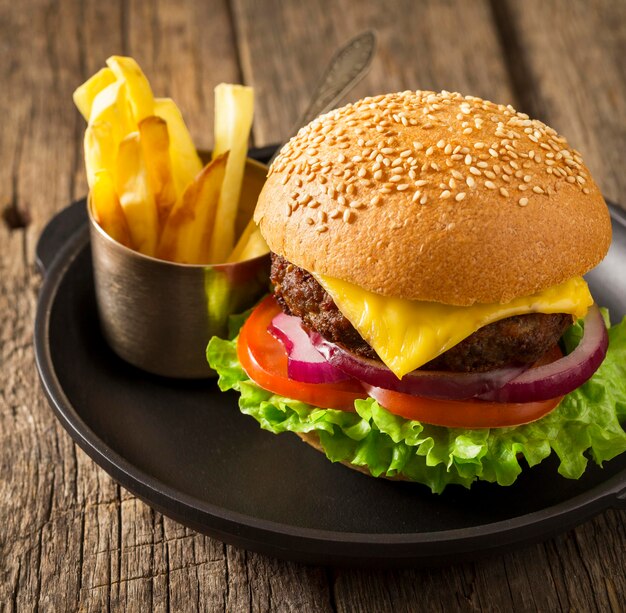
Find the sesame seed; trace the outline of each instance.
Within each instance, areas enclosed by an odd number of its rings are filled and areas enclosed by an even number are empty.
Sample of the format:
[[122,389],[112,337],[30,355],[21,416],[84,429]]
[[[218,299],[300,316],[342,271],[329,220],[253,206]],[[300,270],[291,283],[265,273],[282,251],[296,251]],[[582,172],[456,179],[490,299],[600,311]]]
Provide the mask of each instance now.
[[420,190],[416,190],[413,195],[412,200],[412,202],[416,202],[420,199],[421,195],[421,191]]
[[545,193],[543,189],[539,186],[534,186],[533,188],[533,192],[539,194],[543,194]]
[[588,194],[590,193],[590,189],[586,187],[584,187],[583,190],[582,190],[584,194]]
[[337,198],[338,203],[342,206],[345,206],[346,202],[345,196],[341,195]]
[[382,200],[380,195],[376,195],[370,200],[370,204],[374,206],[377,206],[382,203],[381,202]]
[[500,194],[505,197],[509,197],[509,193],[507,189],[503,187],[502,186],[499,190]]
[[346,223],[351,223],[354,219],[354,215],[353,211],[348,209],[344,211],[343,216],[343,221]]
[[309,225],[313,225],[315,223],[313,218],[311,217],[307,217],[306,219],[306,223]]
[[493,182],[489,180],[488,180],[483,184],[489,189],[496,189],[496,186]]
[[466,165],[470,166],[472,162],[472,158],[471,155],[467,154],[465,157],[464,161]]
[[451,196],[451,192],[449,190],[445,190],[440,194],[440,198],[442,199],[446,199],[450,197]]
[[466,194],[465,192],[460,192],[455,196],[455,200],[458,202],[462,201],[465,198]]
[[474,187],[475,183],[475,181],[472,176],[468,176],[466,179],[466,182],[469,187]]
[[429,182],[426,180],[420,179],[422,180],[419,180],[415,181],[415,186],[420,187],[425,185]]
[[472,174],[478,176],[482,174],[480,170],[477,168],[473,166],[470,166],[469,171]]
[[525,197],[523,197],[519,199],[519,205],[523,207],[528,205],[529,200]]
[[393,153],[394,153],[394,149],[393,149],[389,147],[385,147],[381,149],[381,153],[385,155],[389,155]]
[[402,184],[398,184],[396,188],[398,192],[399,191],[403,191],[409,188],[409,184],[408,183],[404,183]]
[[367,175],[367,171],[365,168],[361,168],[357,173],[358,177],[362,178],[366,176]]
[[395,174],[390,177],[389,176],[389,181],[392,182],[396,183],[401,181],[402,179],[403,178],[399,175]]
[[320,234],[325,232],[328,231],[328,226],[326,225],[320,225],[316,227],[316,229],[317,233],[321,233]]
[[383,174],[382,171],[383,170],[378,170],[374,173],[374,177],[376,180],[380,180],[381,179]]
[[523,178],[523,179],[525,183],[529,183],[530,182],[532,178],[531,175],[525,175]]

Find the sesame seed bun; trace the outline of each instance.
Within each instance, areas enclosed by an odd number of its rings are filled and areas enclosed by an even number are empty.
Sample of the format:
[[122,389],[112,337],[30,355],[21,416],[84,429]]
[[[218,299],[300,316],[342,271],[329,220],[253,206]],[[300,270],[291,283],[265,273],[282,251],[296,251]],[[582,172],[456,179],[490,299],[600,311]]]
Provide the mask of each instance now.
[[611,225],[607,207],[579,153],[551,128],[509,107],[456,93],[406,92],[367,98],[317,118],[287,143],[271,168],[254,216],[270,249],[305,270],[342,279],[379,294],[458,305],[508,302],[584,273],[600,262],[611,244]]

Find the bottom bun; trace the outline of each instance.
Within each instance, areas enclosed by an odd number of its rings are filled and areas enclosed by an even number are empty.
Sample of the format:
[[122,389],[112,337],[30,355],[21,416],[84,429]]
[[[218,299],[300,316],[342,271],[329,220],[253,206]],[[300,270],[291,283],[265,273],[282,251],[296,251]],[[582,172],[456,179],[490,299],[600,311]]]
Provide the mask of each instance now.
[[[301,433],[296,431],[297,436],[304,442],[323,454],[326,455],[319,438],[318,434],[315,432]],[[364,467],[356,465],[346,461],[341,461],[340,463],[349,468],[371,477],[378,478],[382,478],[394,481],[412,481],[409,479],[401,475],[390,477],[382,475],[379,477],[374,477],[368,469]]]

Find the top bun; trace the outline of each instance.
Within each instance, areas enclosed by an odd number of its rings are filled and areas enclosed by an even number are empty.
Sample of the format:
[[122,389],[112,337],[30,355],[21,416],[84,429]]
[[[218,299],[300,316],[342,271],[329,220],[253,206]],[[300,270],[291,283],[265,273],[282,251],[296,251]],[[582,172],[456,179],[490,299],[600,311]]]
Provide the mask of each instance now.
[[509,107],[450,92],[409,91],[363,99],[315,119],[285,145],[271,167],[254,216],[271,250],[305,270],[345,280],[379,294],[458,305],[508,302],[516,297],[528,295],[582,274],[600,262],[612,241],[609,211],[579,153],[551,128]]

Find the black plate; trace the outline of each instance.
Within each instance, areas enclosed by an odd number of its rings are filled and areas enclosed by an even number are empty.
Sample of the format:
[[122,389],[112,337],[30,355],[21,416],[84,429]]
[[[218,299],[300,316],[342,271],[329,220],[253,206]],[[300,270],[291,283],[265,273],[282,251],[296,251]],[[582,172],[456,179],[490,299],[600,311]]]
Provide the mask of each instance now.
[[[608,507],[626,507],[626,453],[600,468],[591,464],[581,480],[569,481],[557,475],[554,458],[524,472],[513,486],[506,488],[478,482],[469,490],[450,486],[443,495],[433,495],[422,485],[376,480],[330,462],[292,435],[275,436],[260,429],[254,420],[239,413],[236,394],[219,392],[214,382],[175,381],[151,376],[121,361],[108,347],[101,334],[97,320],[84,200],[66,209],[52,220],[40,239],[37,258],[46,275],[40,295],[35,330],[36,359],[43,387],[59,420],[79,446],[123,486],[166,515],[201,532],[238,546],[284,558],[321,563],[373,565],[420,564],[453,561],[543,539],[578,523]],[[622,213],[613,207],[614,242],[607,260],[587,278],[599,303],[610,307],[615,321],[626,313],[626,224]]]

